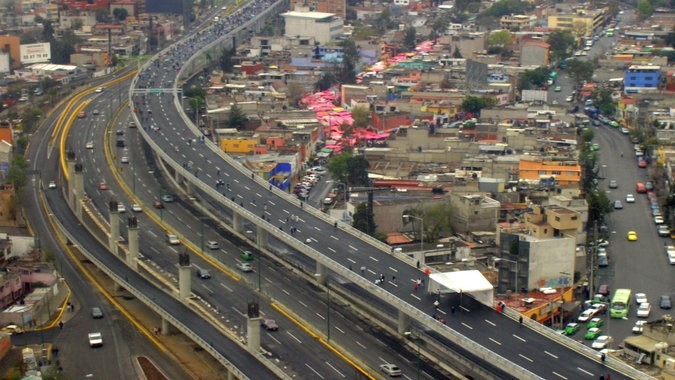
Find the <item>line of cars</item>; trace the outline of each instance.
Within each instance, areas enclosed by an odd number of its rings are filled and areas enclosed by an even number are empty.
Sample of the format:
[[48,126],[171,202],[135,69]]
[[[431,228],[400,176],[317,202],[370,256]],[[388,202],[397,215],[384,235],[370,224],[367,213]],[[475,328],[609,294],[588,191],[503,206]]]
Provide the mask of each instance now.
[[307,170],[305,175],[294,188],[294,192],[297,196],[299,198],[304,200],[308,198],[312,188],[320,179],[326,172],[326,169],[320,166],[316,166]]
[[598,350],[606,349],[613,339],[607,335],[602,335],[601,327],[604,325],[604,319],[598,315],[606,313],[607,304],[604,302],[605,298],[602,294],[598,294],[591,303],[588,309],[584,310],[577,319],[577,322],[568,323],[562,332],[562,335],[571,336],[577,333],[585,323],[587,329],[584,335],[584,340],[593,340],[591,347]]

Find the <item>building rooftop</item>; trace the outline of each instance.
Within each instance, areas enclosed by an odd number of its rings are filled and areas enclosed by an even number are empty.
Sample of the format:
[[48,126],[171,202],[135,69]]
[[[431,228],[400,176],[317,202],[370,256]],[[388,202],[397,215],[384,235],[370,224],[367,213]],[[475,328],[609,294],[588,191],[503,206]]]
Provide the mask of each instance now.
[[317,20],[336,16],[335,14],[322,12],[306,12],[294,11],[290,11],[285,13],[281,14],[281,16],[288,17],[315,19]]

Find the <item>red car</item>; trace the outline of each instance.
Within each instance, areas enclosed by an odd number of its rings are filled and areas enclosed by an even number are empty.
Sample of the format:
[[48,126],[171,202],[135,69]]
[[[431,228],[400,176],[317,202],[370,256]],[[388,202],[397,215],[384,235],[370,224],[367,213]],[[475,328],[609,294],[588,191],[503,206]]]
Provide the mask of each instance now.
[[637,182],[636,185],[636,192],[639,193],[646,193],[648,192],[644,183],[640,182]]
[[648,166],[646,161],[642,159],[641,158],[638,162],[638,167],[642,168],[646,168]]
[[79,118],[84,118],[86,117],[86,113],[84,111],[80,111],[77,116]]
[[99,183],[98,188],[100,190],[108,190],[108,187],[106,183],[102,181],[102,182]]
[[162,209],[164,208],[164,204],[162,202],[158,201],[154,201],[153,203],[153,207],[157,209]]

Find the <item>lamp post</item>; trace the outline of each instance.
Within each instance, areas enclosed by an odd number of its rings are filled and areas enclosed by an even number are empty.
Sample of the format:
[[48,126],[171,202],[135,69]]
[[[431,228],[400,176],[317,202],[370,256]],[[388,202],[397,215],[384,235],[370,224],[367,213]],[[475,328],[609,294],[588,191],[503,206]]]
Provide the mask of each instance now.
[[423,218],[412,215],[407,214],[401,216],[405,219],[411,219],[409,218],[420,220],[421,224],[420,239],[420,250],[423,251],[424,251],[423,246],[424,233],[424,229]]
[[518,262],[513,260],[502,258],[495,258],[494,260],[495,262],[504,261],[509,262],[515,264],[515,292],[518,293],[519,293],[518,282]]
[[[194,109],[194,117],[195,123],[199,128],[198,117],[198,111],[200,103],[203,100],[200,98],[183,96],[182,98],[184,102],[185,99],[191,99],[196,101]],[[184,109],[185,108],[185,104],[183,104]]]
[[421,349],[420,350],[421,340],[419,334],[415,334],[414,335],[412,331],[405,331],[404,335],[416,340],[417,347],[416,358],[416,372],[417,372],[416,376],[417,380],[419,380],[421,375],[421,355],[420,353]]

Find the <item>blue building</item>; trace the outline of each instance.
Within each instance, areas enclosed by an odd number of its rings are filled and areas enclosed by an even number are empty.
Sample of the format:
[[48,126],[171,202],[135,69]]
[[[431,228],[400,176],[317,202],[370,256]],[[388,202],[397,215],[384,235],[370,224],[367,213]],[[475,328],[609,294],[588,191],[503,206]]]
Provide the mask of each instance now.
[[660,82],[660,66],[655,66],[633,65],[626,70],[624,76],[624,92],[629,93],[642,92],[652,90],[652,91],[657,89]]

